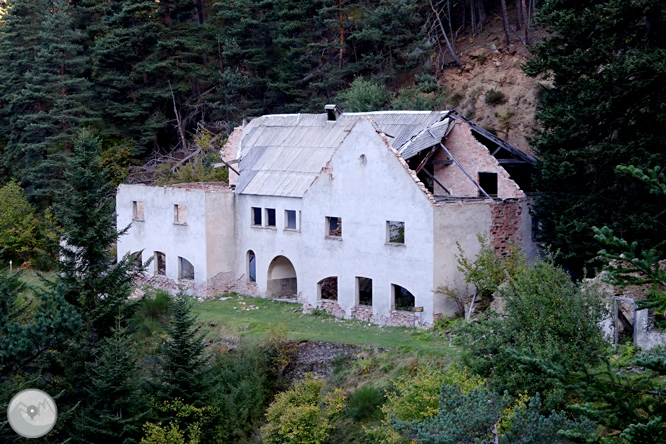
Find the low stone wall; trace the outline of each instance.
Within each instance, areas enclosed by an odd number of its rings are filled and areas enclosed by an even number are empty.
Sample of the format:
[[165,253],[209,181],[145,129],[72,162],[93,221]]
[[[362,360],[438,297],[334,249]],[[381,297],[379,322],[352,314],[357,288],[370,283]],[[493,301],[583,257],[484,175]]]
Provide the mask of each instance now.
[[337,302],[327,301],[320,301],[320,306],[319,304],[320,309],[328,313],[329,313],[338,318],[345,318],[346,313],[339,305]]
[[368,306],[355,306],[351,312],[351,318],[358,319],[365,322],[373,322],[373,316],[372,307]]
[[232,273],[220,273],[210,279],[204,284],[197,284],[193,281],[187,280],[176,281],[165,276],[159,275],[150,276],[145,274],[135,279],[135,284],[139,287],[151,287],[163,290],[175,295],[178,291],[183,290],[188,294],[202,298],[208,298],[223,294],[234,290],[236,286]]

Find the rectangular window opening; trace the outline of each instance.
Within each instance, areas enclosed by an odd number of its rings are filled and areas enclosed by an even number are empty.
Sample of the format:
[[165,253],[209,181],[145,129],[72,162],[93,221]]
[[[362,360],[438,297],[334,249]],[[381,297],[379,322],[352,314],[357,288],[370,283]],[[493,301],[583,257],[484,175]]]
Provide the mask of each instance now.
[[327,237],[342,237],[342,221],[340,217],[326,217],[327,233]]
[[[479,172],[479,185],[486,193],[492,197],[497,197],[498,193],[498,177],[497,173],[491,172]],[[479,195],[483,195],[479,190]]]
[[372,279],[363,277],[356,277],[357,305],[372,306]]
[[178,204],[174,205],[174,224],[186,224],[187,220],[187,209],[186,205],[181,205]]
[[166,257],[164,253],[155,251],[155,272],[157,275],[161,275],[166,276]]
[[405,223],[397,221],[387,221],[387,242],[397,244],[405,244]]
[[285,210],[285,229],[292,230],[297,230],[299,229],[298,224],[298,216],[300,216],[300,212],[299,211],[297,215],[297,211],[293,210]]
[[144,202],[142,201],[133,201],[133,220],[138,221],[143,221],[144,219]]
[[266,227],[272,227],[272,228],[276,227],[276,210],[274,209],[268,208],[264,211],[266,211]]
[[252,207],[252,225],[255,226],[262,226],[262,212],[261,208],[256,207]]

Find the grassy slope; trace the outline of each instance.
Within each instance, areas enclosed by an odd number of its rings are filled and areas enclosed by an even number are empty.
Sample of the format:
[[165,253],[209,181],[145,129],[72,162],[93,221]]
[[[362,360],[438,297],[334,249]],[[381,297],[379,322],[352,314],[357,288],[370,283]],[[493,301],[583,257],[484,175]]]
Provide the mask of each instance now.
[[[302,315],[300,305],[283,302],[233,295],[224,295],[231,297],[225,301],[213,300],[197,304],[194,311],[198,314],[201,321],[211,326],[211,335],[234,340],[245,339],[259,341],[266,339],[276,327],[286,330],[287,338],[293,340],[306,339],[316,341],[322,341],[396,349],[401,349],[429,354],[452,357],[458,353],[448,342],[432,332],[410,328],[392,327],[384,327],[361,322],[357,320],[340,320],[328,315]],[[258,309],[248,309],[251,305]]]

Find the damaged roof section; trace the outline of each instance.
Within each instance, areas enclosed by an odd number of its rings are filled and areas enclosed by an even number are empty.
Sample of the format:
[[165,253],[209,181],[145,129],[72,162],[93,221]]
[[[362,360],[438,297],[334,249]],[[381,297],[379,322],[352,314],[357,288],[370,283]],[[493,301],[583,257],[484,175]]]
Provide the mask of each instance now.
[[394,148],[416,173],[430,175],[425,162],[433,162],[430,158],[446,139],[453,127],[458,123],[469,125],[476,140],[485,146],[521,188],[527,191],[531,176],[529,169],[534,163],[534,159],[452,111],[392,111],[357,113],[341,113],[338,108],[331,104],[325,113],[313,114],[268,115],[253,119],[243,127],[238,152],[241,173],[235,190],[240,194],[293,197],[302,197],[345,139],[354,125],[361,119],[370,119],[378,131],[384,134],[389,145]]

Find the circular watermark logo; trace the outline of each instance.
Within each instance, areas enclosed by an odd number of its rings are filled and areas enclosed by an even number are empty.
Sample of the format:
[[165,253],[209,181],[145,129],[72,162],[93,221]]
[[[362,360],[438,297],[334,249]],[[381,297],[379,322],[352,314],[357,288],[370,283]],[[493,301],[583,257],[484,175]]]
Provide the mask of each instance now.
[[52,397],[43,391],[35,389],[26,389],[16,394],[9,403],[7,414],[9,424],[16,433],[27,438],[36,438],[44,436],[51,431],[55,424],[57,419],[57,407]]

